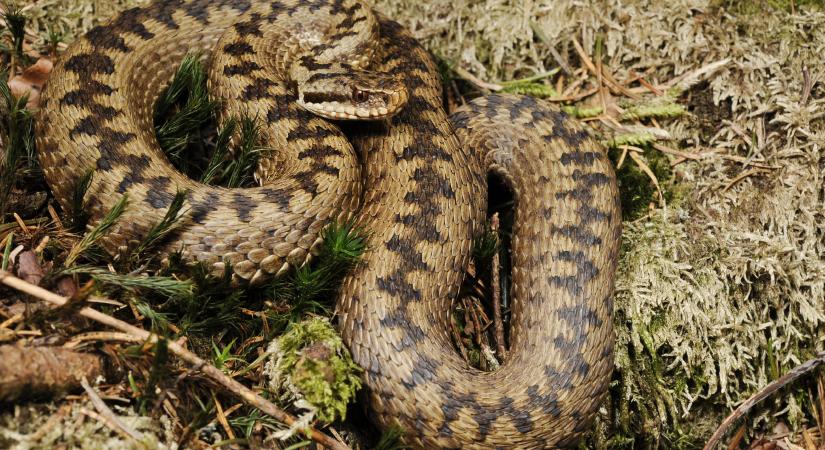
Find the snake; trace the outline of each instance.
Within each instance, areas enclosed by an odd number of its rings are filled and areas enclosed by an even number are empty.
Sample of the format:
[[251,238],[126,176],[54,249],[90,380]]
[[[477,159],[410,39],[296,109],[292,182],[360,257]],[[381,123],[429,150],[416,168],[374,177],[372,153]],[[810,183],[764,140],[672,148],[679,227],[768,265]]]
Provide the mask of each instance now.
[[[416,448],[567,448],[576,445],[592,423],[607,392],[613,368],[613,293],[621,230],[621,215],[615,175],[605,149],[576,121],[546,101],[527,96],[492,94],[471,100],[450,115],[445,112],[440,71],[430,55],[405,28],[358,0],[164,0],[125,11],[76,40],[61,56],[43,93],[36,131],[39,161],[55,198],[64,210],[70,209],[77,184],[90,169],[94,173],[83,202],[92,228],[126,195],[127,209],[99,243],[116,258],[133,248],[164,216],[178,192],[186,196],[180,224],[162,250],[221,273],[229,269],[237,283],[260,283],[307,263],[318,251],[323,230],[331,221],[352,219],[369,232],[369,244],[360,262],[343,281],[336,302],[339,330],[355,361],[364,371],[363,403],[370,419],[380,427],[400,426],[407,445]],[[209,92],[221,104],[220,120],[246,113],[258,122],[267,152],[258,169],[259,186],[233,189],[201,184],[177,171],[162,152],[152,127],[155,105],[186,55],[198,54],[207,62]],[[450,311],[469,263],[475,239],[484,230],[488,197],[487,176],[492,173],[501,178],[513,193],[515,219],[511,232],[511,308],[508,356],[499,369],[485,373],[467,364],[450,340]]]

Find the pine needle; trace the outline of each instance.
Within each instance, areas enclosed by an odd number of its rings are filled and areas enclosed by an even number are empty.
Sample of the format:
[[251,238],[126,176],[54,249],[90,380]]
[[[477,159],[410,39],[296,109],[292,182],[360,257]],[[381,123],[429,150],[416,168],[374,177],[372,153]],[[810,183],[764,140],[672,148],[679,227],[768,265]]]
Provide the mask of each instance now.
[[230,118],[224,125],[218,134],[216,141],[215,148],[208,164],[202,176],[200,181],[205,184],[214,185],[223,170],[227,155],[229,154],[231,140],[237,128],[238,122],[236,118]]
[[64,263],[64,267],[71,267],[76,260],[98,242],[100,238],[106,235],[125,211],[128,201],[127,195],[123,195],[120,199],[104,217],[98,225],[92,230],[84,235],[80,242],[74,245],[70,251]]
[[91,184],[94,173],[94,169],[89,169],[77,182],[73,190],[72,195],[70,218],[70,227],[77,231],[83,230],[88,220],[88,215],[85,209],[85,196]]
[[251,175],[257,165],[262,149],[256,146],[259,139],[259,127],[254,119],[247,117],[240,119],[240,144],[235,150],[236,156],[229,164],[227,168],[228,176],[225,186],[231,188],[236,188],[246,186],[254,180]]
[[[215,103],[209,99],[207,89],[207,73],[199,54],[189,54],[184,58],[172,82],[158,102],[156,110],[156,135],[159,143],[171,160],[186,172],[189,165],[185,152],[188,145],[198,140],[201,127],[211,119],[216,107]],[[185,101],[179,112],[172,115],[172,111],[178,103]],[[158,125],[157,120],[163,120],[171,115],[169,119]]]
[[2,103],[0,110],[0,126],[2,133],[2,141],[5,146],[4,156],[0,162],[0,219],[7,213],[8,200],[15,183],[28,174],[23,169],[32,174],[38,169],[34,152],[34,126],[33,117],[30,111],[25,108],[28,101],[28,95],[17,98],[11,92],[7,84],[8,73],[4,71],[0,73],[0,95]]
[[181,214],[187,193],[184,191],[178,191],[172,201],[163,219],[150,230],[132,253],[132,260],[136,263],[138,259],[149,251],[153,249],[170,233],[175,230],[180,223]]
[[17,6],[15,2],[11,1],[3,1],[3,11],[0,15],[11,33],[14,56],[25,64],[25,55],[23,51],[23,47],[26,31],[26,25],[28,20],[21,8]]
[[176,278],[164,276],[145,276],[134,274],[122,274],[114,273],[102,268],[84,265],[65,269],[59,272],[60,275],[68,275],[85,274],[90,276],[96,283],[129,291],[143,291],[157,293],[169,299],[190,299],[194,296],[195,286],[192,280],[180,280]]

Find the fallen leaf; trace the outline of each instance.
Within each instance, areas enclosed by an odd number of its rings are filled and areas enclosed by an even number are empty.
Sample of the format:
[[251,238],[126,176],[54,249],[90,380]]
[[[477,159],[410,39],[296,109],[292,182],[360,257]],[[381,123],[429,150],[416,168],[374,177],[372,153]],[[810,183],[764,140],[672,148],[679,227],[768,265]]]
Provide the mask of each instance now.
[[25,95],[29,95],[27,106],[28,109],[35,109],[39,107],[40,99],[40,93],[48,78],[53,68],[53,62],[47,58],[40,58],[35,64],[24,70],[22,74],[16,76],[9,80],[8,85],[13,95],[19,98]]
[[64,277],[59,280],[57,287],[58,291],[60,295],[71,298],[78,292],[78,288],[74,281],[71,277]]
[[28,250],[21,253],[18,258],[17,265],[17,273],[18,277],[29,283],[35,285],[39,285],[45,275],[45,272],[39,262],[36,254],[32,251]]

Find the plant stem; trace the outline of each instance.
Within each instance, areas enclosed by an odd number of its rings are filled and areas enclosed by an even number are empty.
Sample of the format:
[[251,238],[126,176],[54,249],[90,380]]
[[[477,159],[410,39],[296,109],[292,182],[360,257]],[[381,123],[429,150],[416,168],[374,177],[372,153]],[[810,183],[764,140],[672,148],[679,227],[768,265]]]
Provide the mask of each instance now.
[[[228,376],[215,367],[175,342],[169,341],[168,350],[192,366],[193,370],[200,371],[214,382],[222,386],[248,404],[271,416],[282,423],[290,426],[296,422],[296,418],[262,397],[244,385]],[[158,343],[159,337],[143,329],[127,323],[88,307],[84,307],[77,313],[86,318],[142,339],[153,344]],[[8,271],[0,270],[0,282],[9,287],[56,306],[63,306],[70,300],[66,298],[26,282],[12,275]],[[341,450],[350,449],[347,445],[325,434],[314,428],[310,427],[306,432],[312,440],[332,450]]]

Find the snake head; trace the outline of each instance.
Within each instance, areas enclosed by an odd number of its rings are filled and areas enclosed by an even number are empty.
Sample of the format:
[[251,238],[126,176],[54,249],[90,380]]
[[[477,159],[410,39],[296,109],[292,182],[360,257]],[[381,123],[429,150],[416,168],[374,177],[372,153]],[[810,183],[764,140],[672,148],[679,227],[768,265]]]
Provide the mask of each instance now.
[[334,120],[381,120],[389,118],[400,111],[407,101],[408,93],[404,83],[388,74],[381,74],[360,70],[351,69],[319,73],[309,77],[305,82],[298,85],[298,104],[315,115]]

